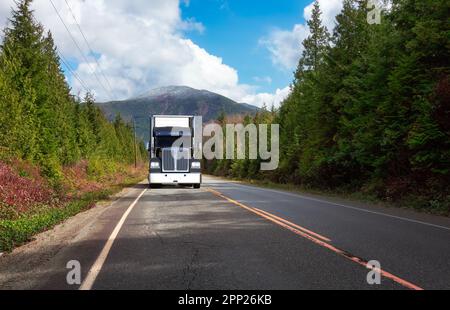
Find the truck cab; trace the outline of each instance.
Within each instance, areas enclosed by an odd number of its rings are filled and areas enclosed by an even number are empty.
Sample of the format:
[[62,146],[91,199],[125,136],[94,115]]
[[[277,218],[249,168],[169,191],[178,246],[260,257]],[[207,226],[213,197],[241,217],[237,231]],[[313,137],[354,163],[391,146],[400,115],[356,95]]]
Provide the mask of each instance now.
[[150,189],[164,185],[170,185],[179,184],[196,188],[200,188],[202,181],[201,169],[202,149],[202,116],[179,116],[155,115],[150,117],[150,131],[149,152],[150,156],[149,175],[148,179]]

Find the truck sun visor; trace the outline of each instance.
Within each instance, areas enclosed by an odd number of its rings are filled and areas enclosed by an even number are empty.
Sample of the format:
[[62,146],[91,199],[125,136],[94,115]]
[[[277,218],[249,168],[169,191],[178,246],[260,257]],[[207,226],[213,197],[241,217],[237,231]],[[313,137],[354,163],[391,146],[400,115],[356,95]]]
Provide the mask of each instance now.
[[188,137],[192,136],[192,133],[190,128],[180,127],[157,127],[159,128],[154,128],[154,137],[181,137],[183,136]]

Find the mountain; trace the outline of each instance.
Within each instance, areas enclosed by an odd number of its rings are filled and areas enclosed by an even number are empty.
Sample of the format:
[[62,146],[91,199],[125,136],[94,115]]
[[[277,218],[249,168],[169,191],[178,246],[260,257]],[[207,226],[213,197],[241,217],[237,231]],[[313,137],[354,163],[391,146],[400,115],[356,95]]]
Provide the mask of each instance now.
[[130,121],[133,116],[136,120],[138,135],[146,141],[148,139],[149,131],[148,116],[153,115],[202,115],[205,122],[216,119],[223,112],[228,115],[241,114],[253,114],[259,111],[257,107],[250,105],[236,102],[228,98],[218,94],[204,90],[199,90],[184,86],[171,86],[154,89],[137,97],[122,101],[115,101],[102,103],[98,103],[98,105],[109,119],[113,120],[118,113],[125,119]]

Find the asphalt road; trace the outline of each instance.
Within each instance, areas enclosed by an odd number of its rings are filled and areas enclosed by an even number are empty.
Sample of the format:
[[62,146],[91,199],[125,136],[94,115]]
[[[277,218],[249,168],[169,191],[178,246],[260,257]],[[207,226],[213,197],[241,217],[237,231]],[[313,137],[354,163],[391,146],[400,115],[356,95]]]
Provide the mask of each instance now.
[[[66,278],[68,260],[80,261],[84,289],[338,289],[450,289],[450,223],[448,219],[399,210],[392,210],[327,200],[322,198],[256,187],[205,177],[203,188],[199,190],[175,187],[146,190],[146,184],[139,185],[109,208],[96,222],[94,227],[87,227],[74,243],[59,253],[48,264],[51,268],[34,289],[79,289],[80,285],[67,285]],[[366,262],[374,260],[381,264],[382,280],[380,285],[368,285]]]

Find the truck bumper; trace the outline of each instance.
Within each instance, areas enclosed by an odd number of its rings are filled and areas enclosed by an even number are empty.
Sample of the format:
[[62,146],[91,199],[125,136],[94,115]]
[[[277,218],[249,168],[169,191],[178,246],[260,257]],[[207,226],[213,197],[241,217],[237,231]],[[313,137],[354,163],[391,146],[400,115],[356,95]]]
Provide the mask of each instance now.
[[173,184],[201,184],[202,179],[201,177],[201,173],[149,173],[149,184],[160,184],[164,185]]

